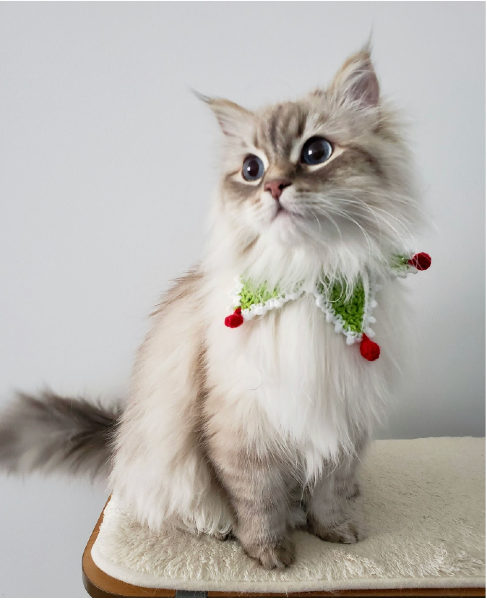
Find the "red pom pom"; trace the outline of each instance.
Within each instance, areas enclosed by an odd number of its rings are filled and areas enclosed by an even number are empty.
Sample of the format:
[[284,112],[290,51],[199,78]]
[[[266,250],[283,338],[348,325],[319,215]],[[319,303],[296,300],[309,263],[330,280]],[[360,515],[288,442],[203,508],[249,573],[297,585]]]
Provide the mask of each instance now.
[[414,267],[420,271],[427,270],[431,265],[431,256],[426,253],[422,252],[414,255],[408,262],[408,264]]
[[378,344],[369,339],[367,335],[363,334],[362,340],[360,346],[360,351],[362,356],[366,359],[370,361],[374,361],[378,359],[380,355],[380,348]]
[[241,314],[241,309],[239,306],[234,312],[232,315],[226,317],[224,322],[226,326],[230,328],[234,328],[238,327],[243,323],[244,319],[242,315]]

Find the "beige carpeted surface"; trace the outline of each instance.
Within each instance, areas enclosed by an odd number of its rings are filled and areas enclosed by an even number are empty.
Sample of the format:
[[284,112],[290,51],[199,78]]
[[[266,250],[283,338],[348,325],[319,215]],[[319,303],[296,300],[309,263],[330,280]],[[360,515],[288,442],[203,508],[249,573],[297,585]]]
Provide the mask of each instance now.
[[298,561],[288,570],[267,572],[244,554],[236,541],[221,542],[204,536],[199,538],[183,533],[163,537],[132,521],[118,507],[113,498],[107,507],[99,536],[92,550],[92,557],[97,566],[113,577],[135,585],[173,589],[260,592],[293,592],[321,590],[416,587],[477,587],[485,585],[484,511],[485,501],[485,440],[478,438],[428,438],[413,440],[376,441],[365,458],[362,479],[362,494],[355,502],[356,511],[362,515],[368,526],[368,539],[353,546],[326,543],[304,532],[295,533]]

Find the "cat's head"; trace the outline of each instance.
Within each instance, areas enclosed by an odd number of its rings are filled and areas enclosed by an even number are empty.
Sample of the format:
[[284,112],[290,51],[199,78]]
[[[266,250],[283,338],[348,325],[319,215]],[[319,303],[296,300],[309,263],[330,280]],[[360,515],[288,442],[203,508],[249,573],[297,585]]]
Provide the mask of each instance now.
[[318,89],[295,101],[278,104],[255,111],[251,111],[225,99],[205,99],[215,114],[224,136],[221,182],[217,209],[218,217],[231,229],[242,252],[257,245],[262,249],[270,248],[276,253],[305,248],[308,254],[325,256],[338,250],[377,255],[405,245],[418,217],[409,167],[408,155],[395,114],[381,99],[378,82],[367,47],[347,60],[327,89]]

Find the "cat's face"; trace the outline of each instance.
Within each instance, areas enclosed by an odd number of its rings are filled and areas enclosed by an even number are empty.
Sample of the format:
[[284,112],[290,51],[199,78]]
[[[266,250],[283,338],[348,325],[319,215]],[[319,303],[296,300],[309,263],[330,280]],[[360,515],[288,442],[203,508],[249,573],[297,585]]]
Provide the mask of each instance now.
[[276,105],[252,112],[226,100],[209,100],[225,135],[221,197],[221,210],[237,230],[240,238],[250,243],[258,238],[287,245],[308,245],[325,248],[331,245],[358,243],[375,248],[385,241],[390,245],[396,237],[398,247],[407,235],[416,215],[410,188],[406,151],[392,116],[380,103],[378,83],[367,51],[362,51],[347,61],[328,90],[316,91],[299,100]]

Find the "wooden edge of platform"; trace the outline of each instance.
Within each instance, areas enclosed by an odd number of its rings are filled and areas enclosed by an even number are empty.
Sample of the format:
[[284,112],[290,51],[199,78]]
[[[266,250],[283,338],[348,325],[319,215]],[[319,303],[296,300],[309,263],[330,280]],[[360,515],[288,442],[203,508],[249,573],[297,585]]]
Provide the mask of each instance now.
[[266,598],[274,597],[307,598],[351,598],[356,597],[360,598],[393,597],[408,597],[412,598],[435,597],[474,598],[485,597],[485,588],[396,588],[392,589],[367,589],[307,592],[303,592],[284,594],[275,594],[271,593],[267,594],[254,593],[250,594],[221,592],[208,592],[208,597],[222,598],[237,597]]
[[[370,597],[449,597],[472,598],[485,597],[485,588],[399,588],[397,589],[380,589],[376,590],[366,589],[329,591],[302,592],[285,594],[271,593],[253,593],[223,592],[208,591],[206,595],[211,598],[242,598],[247,597],[266,598],[270,597],[311,598]],[[158,588],[148,588],[132,585],[112,577],[97,567],[91,556],[91,550],[97,538],[103,518],[105,506],[87,543],[82,559],[82,577],[84,586],[89,595],[94,598],[120,597],[124,598],[137,597],[146,598],[175,597],[177,591]]]
[[89,595],[94,598],[117,597],[147,597],[151,598],[164,597],[175,597],[175,590],[168,590],[156,588],[145,588],[129,584],[110,576],[96,566],[91,555],[91,550],[97,538],[103,518],[105,508],[110,499],[109,497],[85,548],[82,559],[82,577],[84,586]]

